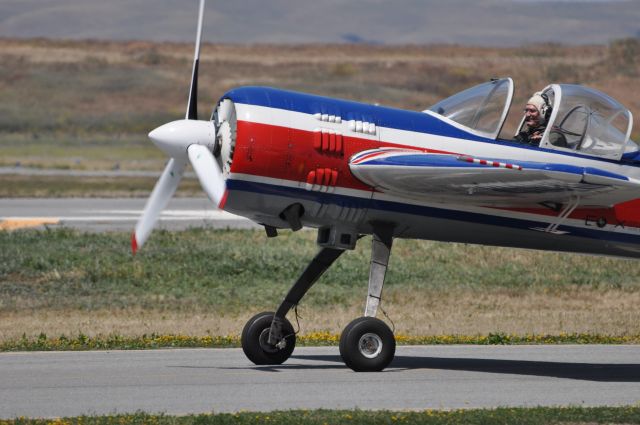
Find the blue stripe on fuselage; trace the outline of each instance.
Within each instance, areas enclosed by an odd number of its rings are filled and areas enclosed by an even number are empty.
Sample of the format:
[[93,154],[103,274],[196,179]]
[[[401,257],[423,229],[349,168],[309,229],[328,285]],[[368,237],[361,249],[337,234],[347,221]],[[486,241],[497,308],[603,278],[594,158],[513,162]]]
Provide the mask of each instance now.
[[[405,154],[384,156],[384,154],[368,159],[361,160],[355,164],[360,167],[373,166],[385,166],[418,167],[433,168],[437,167],[444,168],[478,168],[476,169],[488,168],[493,169],[492,164],[483,164],[462,160],[457,156],[446,154]],[[524,170],[535,170],[559,172],[580,175],[589,174],[624,181],[629,181],[629,178],[623,175],[591,167],[581,167],[573,165],[565,164],[544,163],[518,160],[515,165],[521,166]],[[489,161],[499,161],[502,159],[484,158],[476,158],[479,159],[485,159]]]
[[[226,182],[228,190],[232,191],[236,190],[274,196],[281,196],[295,199],[320,202],[324,204],[349,205],[364,209],[370,209],[444,219],[528,230],[537,227],[548,227],[548,222],[496,216],[485,214],[409,204],[397,202],[355,197],[332,193],[313,192],[302,189],[256,182],[230,179]],[[623,233],[617,233],[571,226],[562,224],[557,228],[569,230],[571,235],[590,239],[605,240],[631,244],[640,244],[640,235],[634,235]]]
[[230,91],[223,96],[235,102],[294,111],[313,115],[317,113],[339,116],[344,120],[351,120],[371,122],[383,127],[477,141],[494,141],[490,139],[480,137],[454,127],[426,113],[373,105],[351,101],[265,87],[242,87]]

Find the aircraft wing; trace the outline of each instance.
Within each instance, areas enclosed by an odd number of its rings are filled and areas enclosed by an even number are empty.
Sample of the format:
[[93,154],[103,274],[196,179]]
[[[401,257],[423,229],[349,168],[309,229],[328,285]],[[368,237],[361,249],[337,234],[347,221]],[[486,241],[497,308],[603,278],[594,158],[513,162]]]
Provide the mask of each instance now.
[[359,180],[386,194],[418,200],[477,205],[526,206],[547,202],[563,203],[580,198],[580,205],[606,207],[640,197],[640,180],[596,168],[556,163],[545,163],[526,161],[512,163],[497,159],[477,158],[463,155],[427,153],[421,151],[401,149],[376,149],[359,153],[350,159],[350,169]]

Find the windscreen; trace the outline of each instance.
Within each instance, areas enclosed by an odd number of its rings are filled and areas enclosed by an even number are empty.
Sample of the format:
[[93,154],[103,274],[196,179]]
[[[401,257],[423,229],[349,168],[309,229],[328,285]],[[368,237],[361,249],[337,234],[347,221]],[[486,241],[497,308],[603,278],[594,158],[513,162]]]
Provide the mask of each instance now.
[[619,159],[627,146],[632,125],[630,112],[616,101],[603,93],[582,86],[572,85],[559,85],[561,92],[561,98],[555,121],[551,130],[563,134],[566,140],[566,147],[590,155]]
[[428,109],[453,121],[491,138],[496,138],[501,128],[505,118],[507,109],[511,101],[513,90],[511,78],[493,80],[465,90],[439,102]]

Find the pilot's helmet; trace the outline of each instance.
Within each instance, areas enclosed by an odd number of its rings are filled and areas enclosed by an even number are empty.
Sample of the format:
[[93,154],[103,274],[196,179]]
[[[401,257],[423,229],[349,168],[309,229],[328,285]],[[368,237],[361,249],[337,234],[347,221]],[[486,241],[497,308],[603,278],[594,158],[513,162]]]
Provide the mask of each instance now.
[[551,109],[547,95],[541,92],[536,92],[527,102],[527,104],[530,104],[536,107],[540,113],[540,125],[544,125],[547,122]]

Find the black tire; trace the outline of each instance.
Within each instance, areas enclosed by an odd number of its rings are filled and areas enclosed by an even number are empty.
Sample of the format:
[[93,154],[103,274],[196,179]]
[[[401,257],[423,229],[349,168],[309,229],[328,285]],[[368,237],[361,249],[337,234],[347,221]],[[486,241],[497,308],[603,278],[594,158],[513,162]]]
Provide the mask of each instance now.
[[276,365],[281,364],[287,360],[291,355],[295,347],[296,339],[295,333],[293,327],[285,317],[283,325],[283,330],[285,337],[285,346],[281,348],[272,345],[267,342],[269,332],[274,315],[274,312],[263,312],[252,317],[246,324],[242,332],[241,339],[242,348],[248,359],[257,365]]
[[394,358],[396,345],[394,336],[390,328],[381,320],[371,317],[361,317],[349,323],[342,333],[340,340],[339,348],[342,359],[348,367],[357,372],[363,372],[380,371],[387,367]]

